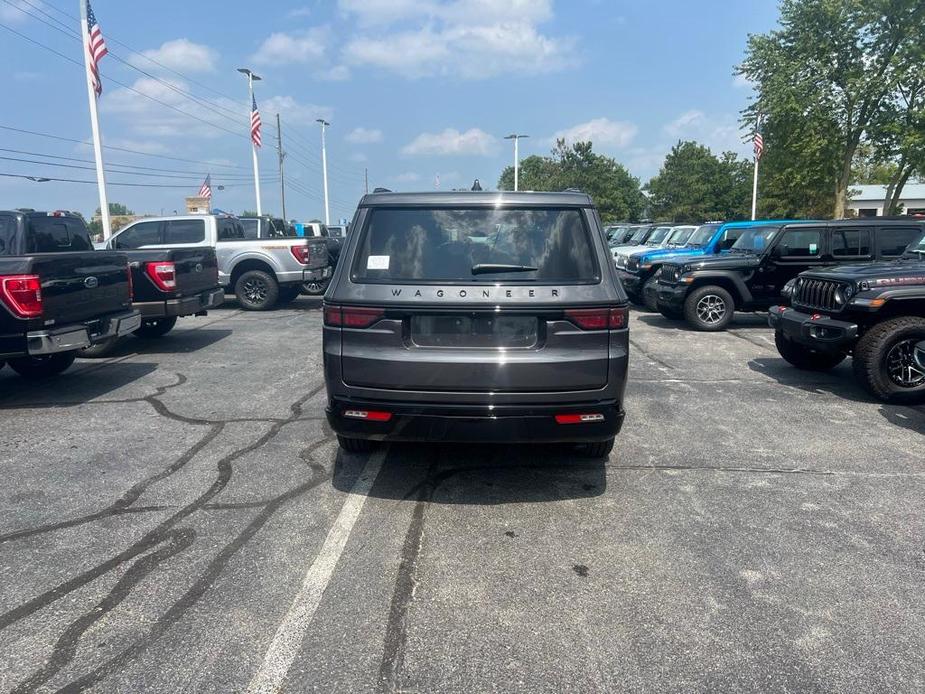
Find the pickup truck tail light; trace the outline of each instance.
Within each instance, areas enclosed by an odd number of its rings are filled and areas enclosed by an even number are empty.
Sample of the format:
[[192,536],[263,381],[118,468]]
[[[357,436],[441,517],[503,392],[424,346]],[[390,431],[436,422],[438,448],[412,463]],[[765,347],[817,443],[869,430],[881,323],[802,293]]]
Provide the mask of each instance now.
[[359,329],[368,328],[380,320],[384,315],[384,309],[380,308],[354,307],[342,307],[325,304],[324,309],[324,322],[327,326]]
[[565,312],[567,319],[583,330],[614,330],[627,328],[628,309],[624,307],[614,307],[616,308],[582,309],[569,310]]
[[152,262],[146,264],[145,269],[146,273],[158,289],[165,292],[171,292],[176,290],[177,286],[175,264],[172,262]]
[[36,275],[12,275],[8,276],[0,276],[0,299],[18,318],[32,318],[41,317],[43,310],[43,302],[40,277]]
[[310,249],[308,245],[296,245],[290,247],[290,251],[297,261],[302,264],[308,264],[311,259]]

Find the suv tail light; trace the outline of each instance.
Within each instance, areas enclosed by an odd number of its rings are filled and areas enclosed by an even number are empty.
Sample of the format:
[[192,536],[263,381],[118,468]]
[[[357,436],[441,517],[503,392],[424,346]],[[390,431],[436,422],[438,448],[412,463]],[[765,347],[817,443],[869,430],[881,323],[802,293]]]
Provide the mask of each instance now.
[[153,262],[145,264],[145,272],[159,290],[166,292],[172,292],[177,288],[175,264],[172,262]]
[[324,309],[324,323],[329,326],[361,329],[370,327],[384,316],[384,308],[348,307],[335,306],[325,304]]
[[12,275],[10,276],[0,276],[0,299],[18,318],[32,318],[41,317],[43,310],[43,300],[41,290],[41,282],[38,275]]
[[290,246],[290,251],[297,261],[302,264],[308,264],[311,259],[311,253],[308,244],[299,246],[300,245]]
[[622,329],[627,326],[628,311],[627,307],[614,307],[616,308],[585,309],[572,309],[565,312],[567,319],[583,330],[611,330]]

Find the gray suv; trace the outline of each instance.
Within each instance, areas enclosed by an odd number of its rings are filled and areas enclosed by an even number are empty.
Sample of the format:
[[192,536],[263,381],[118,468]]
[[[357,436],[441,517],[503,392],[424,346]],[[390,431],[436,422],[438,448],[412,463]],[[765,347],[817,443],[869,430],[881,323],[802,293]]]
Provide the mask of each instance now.
[[594,458],[609,455],[624,418],[623,403],[628,363],[628,303],[607,248],[598,215],[589,196],[579,193],[501,193],[471,192],[399,194],[387,192],[366,195],[360,202],[340,263],[325,295],[323,349],[328,402],[327,417],[343,449],[354,452],[369,451],[377,441],[558,442],[582,444],[583,451]]

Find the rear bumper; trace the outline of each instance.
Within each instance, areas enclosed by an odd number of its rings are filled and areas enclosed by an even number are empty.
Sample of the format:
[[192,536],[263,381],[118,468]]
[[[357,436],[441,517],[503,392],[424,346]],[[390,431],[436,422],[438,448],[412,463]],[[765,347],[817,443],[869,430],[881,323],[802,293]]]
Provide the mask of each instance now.
[[[345,437],[382,441],[412,442],[527,443],[576,443],[604,441],[616,436],[621,429],[625,414],[618,402],[604,401],[553,407],[519,406],[461,406],[417,403],[398,405],[392,402],[360,401],[332,397],[326,410],[328,422],[336,433]],[[604,421],[575,424],[557,424],[555,414],[602,413]],[[386,411],[392,414],[390,421],[379,422],[343,417],[345,410],[365,410]]]
[[809,314],[803,313],[789,307],[775,306],[769,310],[769,326],[780,331],[790,340],[809,347],[817,351],[842,352],[850,349],[857,340],[859,332],[857,324],[833,319],[823,315],[816,318]]
[[333,268],[329,265],[322,268],[306,269],[295,271],[277,273],[277,278],[280,284],[289,284],[300,283],[323,280],[331,277],[333,273]]
[[77,350],[112,338],[127,335],[141,326],[141,314],[136,310],[123,313],[116,314],[82,324],[29,332],[26,336],[27,353],[31,356],[38,356]]
[[217,307],[223,303],[225,293],[223,288],[218,287],[193,296],[154,302],[141,302],[133,304],[134,308],[138,310],[143,318],[151,318],[174,317],[193,315]]

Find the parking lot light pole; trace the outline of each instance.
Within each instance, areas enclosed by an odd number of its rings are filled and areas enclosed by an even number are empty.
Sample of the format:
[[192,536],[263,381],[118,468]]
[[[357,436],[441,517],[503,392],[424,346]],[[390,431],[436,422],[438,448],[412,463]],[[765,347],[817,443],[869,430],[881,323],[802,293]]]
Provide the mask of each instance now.
[[[257,216],[262,216],[261,196],[259,175],[258,148],[256,142],[253,141],[253,135],[250,135],[252,149]],[[248,77],[249,98],[248,102],[249,108],[249,114],[248,121],[249,133],[251,133],[253,113],[250,109],[251,105],[255,103],[253,83],[263,79],[247,68],[239,68],[238,71]]]
[[321,142],[322,156],[323,178],[324,203],[325,211],[325,224],[330,226],[329,198],[328,189],[328,179],[326,149],[326,128],[332,124],[320,118],[315,120],[321,125]]
[[529,135],[523,134],[510,134],[503,139],[513,140],[514,160],[514,190],[515,192],[519,190],[519,139],[524,138],[529,138]]

